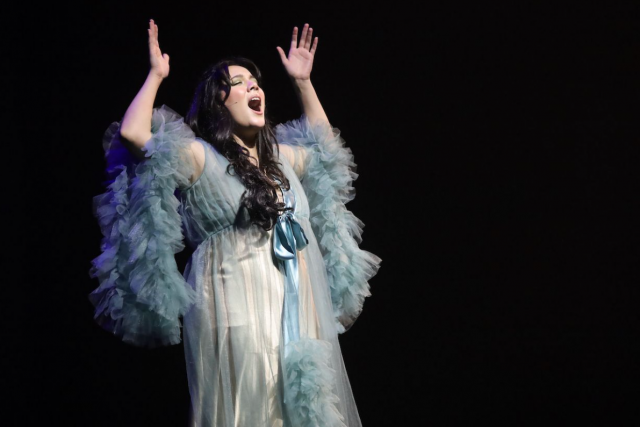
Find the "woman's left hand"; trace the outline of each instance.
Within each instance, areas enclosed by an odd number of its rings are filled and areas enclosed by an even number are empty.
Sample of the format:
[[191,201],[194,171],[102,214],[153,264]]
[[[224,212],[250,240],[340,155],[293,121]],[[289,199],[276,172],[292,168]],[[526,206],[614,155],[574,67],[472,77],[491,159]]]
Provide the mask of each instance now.
[[314,56],[318,43],[318,37],[312,38],[313,30],[308,24],[304,24],[300,39],[300,43],[298,43],[298,28],[294,26],[288,57],[284,53],[283,49],[278,46],[277,49],[280,55],[283,64],[287,72],[292,79],[299,80],[309,80],[313,64]]

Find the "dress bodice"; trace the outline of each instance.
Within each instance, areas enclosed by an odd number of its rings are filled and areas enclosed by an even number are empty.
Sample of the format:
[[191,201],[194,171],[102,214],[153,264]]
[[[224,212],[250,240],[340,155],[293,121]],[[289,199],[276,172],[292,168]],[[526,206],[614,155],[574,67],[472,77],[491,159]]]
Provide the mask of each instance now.
[[[247,213],[242,211],[240,204],[245,188],[238,176],[227,173],[229,161],[209,144],[199,139],[197,140],[204,145],[205,155],[205,163],[202,174],[190,185],[180,190],[180,211],[187,240],[194,249],[207,238],[227,228],[236,227],[240,230],[250,226]],[[298,178],[285,157],[280,155],[279,160],[281,169],[290,183],[290,190],[283,193],[285,200],[295,207],[295,216],[309,217],[309,206]]]

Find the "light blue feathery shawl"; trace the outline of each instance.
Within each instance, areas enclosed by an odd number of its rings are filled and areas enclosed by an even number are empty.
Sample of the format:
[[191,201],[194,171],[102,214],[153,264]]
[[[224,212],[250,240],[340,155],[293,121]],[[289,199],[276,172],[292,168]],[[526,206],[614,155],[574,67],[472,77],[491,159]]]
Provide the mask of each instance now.
[[184,315],[195,299],[195,292],[186,283],[177,267],[174,255],[184,249],[180,217],[177,211],[179,203],[173,192],[177,187],[188,182],[189,171],[180,170],[174,153],[176,143],[187,144],[196,137],[177,114],[166,108],[163,114],[154,111],[152,126],[153,138],[144,146],[146,160],[139,162],[131,155],[120,140],[118,123],[113,123],[107,131],[103,141],[107,163],[107,175],[111,181],[107,192],[94,198],[94,211],[104,236],[101,246],[102,254],[93,260],[90,275],[100,281],[100,286],[89,295],[96,309],[94,318],[104,328],[131,344],[150,347],[180,343],[180,316]]
[[357,178],[351,150],[345,146],[338,129],[322,124],[312,126],[305,115],[300,118],[276,127],[277,140],[281,143],[304,148],[307,152],[305,160],[304,173],[301,181],[310,205],[310,220],[322,252],[330,284],[332,302],[338,332],[342,333],[351,326],[362,310],[365,297],[370,296],[369,279],[375,275],[379,267],[380,258],[357,247],[361,240],[363,223],[344,206],[356,196],[353,181]]

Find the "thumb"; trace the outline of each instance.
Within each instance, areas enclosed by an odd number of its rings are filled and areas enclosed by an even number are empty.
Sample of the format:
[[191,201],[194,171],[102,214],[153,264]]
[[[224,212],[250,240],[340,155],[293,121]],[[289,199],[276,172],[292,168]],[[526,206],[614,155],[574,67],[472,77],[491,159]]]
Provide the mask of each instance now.
[[163,56],[167,61],[168,63],[170,59],[170,58],[168,54],[164,53]]
[[277,49],[280,55],[282,62],[285,63],[287,62],[287,59],[285,54],[282,48],[278,46],[277,45]]

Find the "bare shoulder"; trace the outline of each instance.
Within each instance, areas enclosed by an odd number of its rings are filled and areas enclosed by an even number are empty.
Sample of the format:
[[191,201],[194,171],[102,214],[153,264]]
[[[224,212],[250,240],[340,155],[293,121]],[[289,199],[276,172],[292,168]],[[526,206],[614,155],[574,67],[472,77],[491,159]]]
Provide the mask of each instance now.
[[278,147],[283,158],[285,158],[299,178],[304,174],[305,165],[306,163],[307,153],[305,149],[301,147],[297,146],[293,146],[285,144],[278,144]]
[[278,148],[280,152],[287,160],[292,167],[295,165],[295,160],[296,156],[295,153],[294,148],[289,145],[283,144],[278,144]]
[[204,169],[205,165],[205,149],[202,143],[196,140],[194,140],[189,144],[189,148],[191,153],[194,169],[194,174],[191,178],[192,183],[200,176]]

